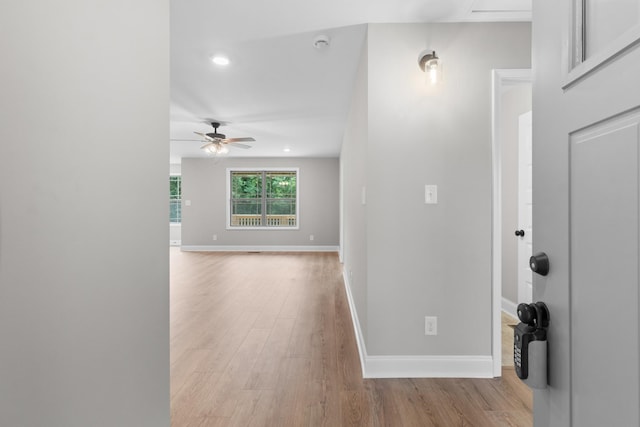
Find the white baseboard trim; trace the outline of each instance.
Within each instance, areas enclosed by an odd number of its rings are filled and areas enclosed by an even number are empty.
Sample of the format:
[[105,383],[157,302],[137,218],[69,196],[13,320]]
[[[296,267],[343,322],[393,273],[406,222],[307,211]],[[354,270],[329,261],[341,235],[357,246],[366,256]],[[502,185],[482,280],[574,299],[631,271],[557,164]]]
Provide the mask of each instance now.
[[354,300],[351,291],[351,286],[345,270],[343,268],[343,278],[351,316],[355,334],[361,366],[363,378],[368,378],[365,367],[366,367],[366,361],[367,353],[364,338],[357,313]]
[[365,378],[493,378],[493,358],[489,356],[466,356],[445,355],[441,356],[366,356],[366,373]]
[[185,245],[181,246],[181,251],[217,252],[338,252],[338,246],[280,246],[276,245],[270,246],[246,246],[224,245],[217,245],[213,246],[203,245]]
[[517,319],[517,304],[503,297],[502,300],[502,311]]
[[351,285],[344,269],[343,274],[346,293],[351,314],[361,365],[363,378],[493,378],[493,356],[395,356],[368,356],[362,331],[351,291]]

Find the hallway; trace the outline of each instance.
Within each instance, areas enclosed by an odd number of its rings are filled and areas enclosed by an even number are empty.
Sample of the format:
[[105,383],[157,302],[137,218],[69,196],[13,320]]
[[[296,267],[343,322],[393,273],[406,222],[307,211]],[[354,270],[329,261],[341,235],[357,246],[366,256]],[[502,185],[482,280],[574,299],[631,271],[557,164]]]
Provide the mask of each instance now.
[[173,427],[216,426],[531,426],[531,393],[515,376],[512,368],[504,368],[504,377],[499,379],[362,379],[359,360],[338,259],[336,253],[190,253],[171,248],[171,414]]

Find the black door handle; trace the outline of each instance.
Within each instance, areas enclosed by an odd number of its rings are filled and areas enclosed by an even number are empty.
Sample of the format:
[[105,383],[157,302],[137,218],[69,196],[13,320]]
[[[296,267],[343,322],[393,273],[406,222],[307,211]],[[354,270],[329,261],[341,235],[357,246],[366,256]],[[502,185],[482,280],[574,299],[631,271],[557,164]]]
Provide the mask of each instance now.
[[524,230],[516,230],[515,233],[516,236],[524,237],[525,233]]

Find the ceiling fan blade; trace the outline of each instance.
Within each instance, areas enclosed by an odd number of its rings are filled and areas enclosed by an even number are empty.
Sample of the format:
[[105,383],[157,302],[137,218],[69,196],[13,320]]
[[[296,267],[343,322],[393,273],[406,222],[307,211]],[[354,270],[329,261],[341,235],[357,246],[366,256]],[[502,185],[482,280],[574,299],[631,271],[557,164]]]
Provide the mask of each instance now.
[[204,138],[209,141],[212,141],[213,139],[209,137],[209,136],[205,134],[200,132],[194,131],[194,133]]
[[235,147],[246,149],[252,148],[252,147],[248,145],[235,142],[227,142],[227,144],[228,144]]
[[250,142],[255,141],[255,139],[251,137],[243,137],[239,138],[227,138],[222,141],[226,143],[235,142]]

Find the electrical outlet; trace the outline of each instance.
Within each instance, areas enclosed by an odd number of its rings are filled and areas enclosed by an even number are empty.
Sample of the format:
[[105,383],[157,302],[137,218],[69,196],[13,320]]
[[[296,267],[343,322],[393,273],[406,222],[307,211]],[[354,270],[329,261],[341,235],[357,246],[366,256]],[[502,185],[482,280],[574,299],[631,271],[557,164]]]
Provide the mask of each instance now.
[[435,316],[426,316],[425,319],[425,335],[437,335],[437,317]]
[[218,236],[216,235],[218,234],[214,234],[212,237],[214,241],[217,241]]
[[312,233],[309,237],[310,242],[311,241],[314,241],[314,236]]

